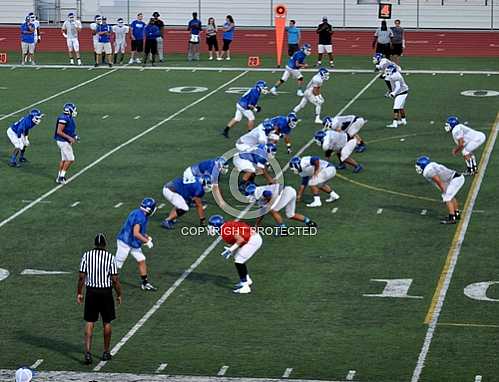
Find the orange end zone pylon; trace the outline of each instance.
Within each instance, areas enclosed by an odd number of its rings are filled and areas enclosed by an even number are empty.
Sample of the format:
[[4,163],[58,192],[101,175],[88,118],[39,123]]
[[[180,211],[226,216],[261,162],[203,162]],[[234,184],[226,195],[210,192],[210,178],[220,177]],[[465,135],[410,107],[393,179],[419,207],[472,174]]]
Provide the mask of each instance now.
[[283,4],[277,4],[274,9],[274,13],[276,40],[277,66],[280,67],[282,60],[282,55],[284,43],[284,39],[286,23],[287,11],[287,7]]

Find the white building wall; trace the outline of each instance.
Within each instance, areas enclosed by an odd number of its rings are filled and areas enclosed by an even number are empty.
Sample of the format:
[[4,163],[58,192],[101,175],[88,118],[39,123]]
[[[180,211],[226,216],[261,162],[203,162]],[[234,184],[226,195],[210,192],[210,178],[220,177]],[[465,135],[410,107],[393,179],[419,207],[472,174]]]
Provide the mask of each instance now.
[[0,0],[0,23],[20,23],[24,22],[25,18],[29,12],[34,12],[35,10],[34,0]]

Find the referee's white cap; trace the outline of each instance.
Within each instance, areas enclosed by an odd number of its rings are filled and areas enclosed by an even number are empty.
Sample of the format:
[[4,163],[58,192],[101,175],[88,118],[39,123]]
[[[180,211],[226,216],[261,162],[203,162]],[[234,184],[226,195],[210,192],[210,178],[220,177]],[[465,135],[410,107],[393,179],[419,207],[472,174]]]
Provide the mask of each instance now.
[[24,367],[17,369],[15,376],[15,381],[18,382],[30,382],[32,379],[34,375],[33,371],[31,369]]

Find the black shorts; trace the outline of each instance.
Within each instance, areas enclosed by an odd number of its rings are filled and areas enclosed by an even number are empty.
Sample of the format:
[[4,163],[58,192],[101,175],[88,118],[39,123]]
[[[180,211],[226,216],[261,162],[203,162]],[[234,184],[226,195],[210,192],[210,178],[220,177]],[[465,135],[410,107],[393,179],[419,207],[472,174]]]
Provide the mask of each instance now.
[[403,52],[403,46],[400,42],[400,44],[392,44],[391,50],[391,54],[394,55],[401,56]]
[[132,40],[131,43],[131,50],[135,52],[143,52],[143,47],[144,43],[143,40]]
[[157,40],[155,39],[146,39],[145,48],[144,52],[147,56],[150,53],[154,56],[158,54]]
[[389,58],[391,54],[390,45],[391,44],[381,44],[377,43],[376,46],[376,53],[380,53],[384,55],[385,57]]
[[230,49],[230,45],[232,41],[232,40],[223,39],[223,51],[226,51]]
[[100,315],[104,323],[109,323],[116,318],[113,294],[111,288],[93,288],[87,287],[86,290],[84,313],[84,320],[88,322],[94,322],[98,321]]
[[292,57],[294,53],[299,50],[299,45],[297,44],[288,44],[288,56]]
[[210,36],[206,38],[206,42],[208,46],[209,51],[210,50],[215,49],[213,50],[217,51],[219,50],[218,41],[216,35],[214,36]]

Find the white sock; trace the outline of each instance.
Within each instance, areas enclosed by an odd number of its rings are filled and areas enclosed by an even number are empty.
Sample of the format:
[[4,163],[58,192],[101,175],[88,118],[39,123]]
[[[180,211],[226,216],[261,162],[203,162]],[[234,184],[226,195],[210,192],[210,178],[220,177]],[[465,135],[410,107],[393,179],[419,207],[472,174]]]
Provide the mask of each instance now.
[[65,177],[66,173],[66,171],[61,170],[60,172],[60,176],[63,177]]
[[400,122],[398,120],[393,120],[393,125],[396,125]]
[[70,64],[74,64],[74,60],[72,57],[70,60]]
[[401,121],[404,123],[406,123],[406,118],[402,118]]
[[316,105],[315,108],[315,113],[317,118],[320,118],[321,110],[322,109],[321,105]]
[[315,197],[314,195],[314,202],[319,202],[320,204],[320,196],[316,195]]

